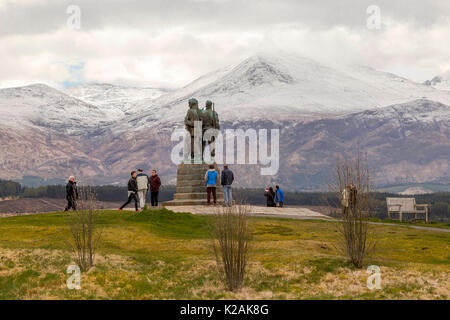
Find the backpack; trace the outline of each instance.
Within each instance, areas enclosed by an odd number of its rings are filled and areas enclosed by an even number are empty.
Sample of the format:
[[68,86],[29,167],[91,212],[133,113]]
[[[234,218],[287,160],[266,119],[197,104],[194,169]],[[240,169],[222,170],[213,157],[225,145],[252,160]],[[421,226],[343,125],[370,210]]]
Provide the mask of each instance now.
[[138,190],[147,190],[149,181],[147,175],[143,174],[139,174],[136,179],[137,181]]

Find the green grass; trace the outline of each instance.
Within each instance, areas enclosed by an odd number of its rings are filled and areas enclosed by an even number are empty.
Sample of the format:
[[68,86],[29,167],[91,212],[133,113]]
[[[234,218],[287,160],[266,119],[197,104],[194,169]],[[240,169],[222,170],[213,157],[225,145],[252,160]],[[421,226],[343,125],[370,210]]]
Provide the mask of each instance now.
[[67,290],[65,283],[68,277],[65,269],[74,262],[66,242],[70,239],[66,215],[58,213],[4,218],[0,219],[0,299],[246,299],[396,299],[413,298],[449,299],[450,234],[445,233],[382,225],[370,225],[372,238],[376,241],[376,250],[366,260],[365,267],[374,264],[380,266],[382,271],[382,290],[370,291],[366,286],[367,274],[364,269],[357,269],[349,264],[338,249],[340,236],[337,222],[314,220],[299,220],[268,218],[251,218],[254,238],[252,257],[244,287],[240,292],[232,293],[225,291],[217,271],[209,228],[211,217],[171,212],[167,210],[156,210],[139,213],[111,211],[101,211],[98,224],[102,232],[102,240],[95,267],[82,275],[82,290]]
[[417,226],[426,227],[437,228],[450,229],[450,223],[441,222],[431,221],[427,223],[420,221],[403,221],[401,222],[398,220],[387,219],[383,220],[376,218],[370,218],[370,221],[374,222],[389,223],[397,224],[401,225],[410,226]]

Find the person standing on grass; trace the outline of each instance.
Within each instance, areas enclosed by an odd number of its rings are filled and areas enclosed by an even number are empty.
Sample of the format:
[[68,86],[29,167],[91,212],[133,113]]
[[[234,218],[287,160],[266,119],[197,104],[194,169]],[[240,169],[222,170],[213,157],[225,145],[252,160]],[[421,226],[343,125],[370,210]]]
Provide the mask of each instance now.
[[356,187],[352,182],[349,187],[349,195],[348,199],[349,201],[349,206],[352,212],[350,213],[355,214],[356,214],[357,202],[357,189]]
[[70,176],[68,182],[66,186],[66,192],[67,206],[66,206],[64,211],[68,211],[72,208],[74,210],[76,210],[77,206],[76,201],[79,197],[76,183],[75,178],[74,176]]
[[120,210],[124,210],[122,209],[126,206],[133,200],[135,201],[135,206],[136,212],[140,212],[138,205],[139,200],[137,195],[138,189],[136,178],[137,174],[136,175],[136,171],[132,171],[130,180],[128,182],[128,200],[118,209]]
[[152,170],[152,174],[150,178],[150,182],[151,200],[151,205],[157,207],[158,205],[158,200],[159,190],[161,185],[161,181],[158,175],[157,174],[156,170]]
[[144,174],[142,169],[138,169],[138,172],[136,178],[138,189],[138,195],[140,202],[140,208],[143,209],[145,205],[146,201],[146,197],[149,184],[149,178],[145,173]]
[[213,194],[214,204],[215,205],[216,205],[217,199],[216,189],[218,177],[218,173],[215,169],[213,164],[209,165],[209,169],[205,174],[205,175],[204,179],[207,184],[207,204],[210,205],[211,192]]
[[341,206],[342,213],[345,217],[346,216],[348,215],[349,207],[350,188],[350,185],[347,185],[342,192],[341,199]]
[[276,186],[275,191],[276,193],[275,198],[275,202],[279,207],[283,207],[284,203],[284,194],[281,188],[277,185]]
[[221,174],[221,186],[222,184],[224,190],[224,194],[225,206],[232,206],[233,201],[232,198],[232,186],[231,186],[234,180],[234,176],[233,172],[229,169],[227,164],[224,164],[224,168]]
[[266,188],[265,191],[264,195],[266,198],[266,203],[267,207],[275,207],[275,200],[274,202],[275,197],[275,193],[272,187],[268,188]]

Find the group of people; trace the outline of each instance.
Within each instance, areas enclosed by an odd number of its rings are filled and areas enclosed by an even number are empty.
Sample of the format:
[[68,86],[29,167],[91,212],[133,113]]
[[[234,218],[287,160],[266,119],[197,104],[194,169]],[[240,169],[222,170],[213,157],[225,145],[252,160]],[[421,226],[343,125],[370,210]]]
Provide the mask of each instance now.
[[158,206],[158,202],[159,190],[161,185],[161,181],[156,171],[157,170],[152,170],[152,173],[150,177],[144,173],[142,169],[138,169],[137,171],[131,171],[131,177],[128,182],[128,199],[118,210],[122,210],[129,204],[134,200],[135,204],[135,209],[138,213],[145,207],[146,203],[146,199],[148,190],[150,190],[151,200],[151,206]]
[[281,188],[277,185],[276,184],[275,190],[271,187],[265,189],[265,193],[264,194],[266,198],[266,201],[267,207],[283,207],[284,205],[284,194]]
[[[131,172],[131,177],[128,182],[128,199],[118,210],[122,210],[133,201],[137,212],[139,212],[145,207],[148,190],[150,190],[151,206],[158,206],[158,198],[161,185],[161,180],[156,171],[153,169],[150,177],[141,169]],[[220,177],[214,165],[211,164],[205,174],[204,179],[206,185],[207,199],[207,204],[211,206],[211,195],[215,206],[217,203],[217,187],[219,183],[223,187],[224,197],[224,206],[233,206],[232,186],[234,179],[234,174],[229,168],[227,164],[224,164]],[[274,190],[272,187],[265,189],[265,195],[267,203],[267,207],[283,207],[284,203],[284,194],[281,188],[277,185]],[[76,202],[78,198],[78,192],[75,177],[71,176],[66,186],[67,205],[65,211],[77,209]],[[352,200],[352,193],[350,193],[350,203]]]

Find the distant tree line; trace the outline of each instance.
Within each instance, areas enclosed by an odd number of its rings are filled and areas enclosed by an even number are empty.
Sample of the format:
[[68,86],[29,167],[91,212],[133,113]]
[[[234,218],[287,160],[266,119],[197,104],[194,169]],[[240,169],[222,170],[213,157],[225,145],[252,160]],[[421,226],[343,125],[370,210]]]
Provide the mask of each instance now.
[[[34,188],[30,188],[24,187],[21,196],[25,198],[65,198],[66,194],[65,185],[53,185],[51,186],[42,186]],[[96,193],[97,200],[107,202],[122,202],[126,199],[127,195],[127,187],[123,186],[116,186],[107,185],[103,186],[96,186],[91,188]],[[165,186],[161,188],[159,197],[160,201],[165,201],[173,199],[173,195],[175,192],[175,186]]]
[[[25,198],[45,198],[62,199],[66,197],[66,192],[65,185],[52,185],[36,187],[22,187],[19,183],[11,181],[0,180],[0,198],[13,196]],[[93,188],[99,201],[112,202],[119,202],[124,201],[124,196],[126,199],[127,191],[127,187],[123,186],[113,186],[107,185],[105,186],[95,186]],[[160,200],[165,201],[173,199],[173,195],[175,192],[175,186],[163,186],[160,191]]]

